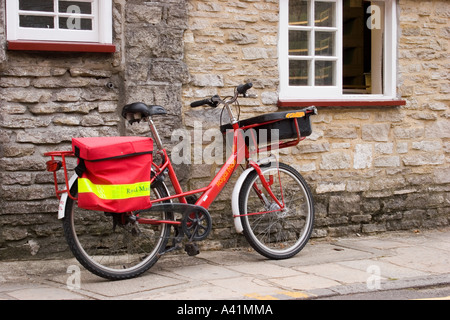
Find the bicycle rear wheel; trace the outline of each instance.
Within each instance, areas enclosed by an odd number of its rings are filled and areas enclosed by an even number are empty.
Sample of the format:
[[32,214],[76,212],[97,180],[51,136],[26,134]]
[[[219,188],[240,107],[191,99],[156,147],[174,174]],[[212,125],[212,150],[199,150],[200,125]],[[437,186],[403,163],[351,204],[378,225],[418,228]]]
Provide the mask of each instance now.
[[[72,199],[68,198],[66,202],[65,215],[63,222],[64,234],[69,247],[76,258],[87,270],[101,277],[111,280],[120,280],[133,278],[138,276],[153,266],[159,258],[158,254],[165,249],[172,230],[168,224],[150,225],[136,223],[135,216],[124,213],[109,213],[80,209]],[[140,218],[160,220],[174,220],[173,212],[145,212],[138,214]],[[152,198],[160,198],[168,195],[164,184],[159,182],[156,186],[152,186]],[[77,182],[71,187],[71,192],[76,198],[77,190]]]
[[314,218],[314,208],[313,199],[309,188],[302,176],[293,168],[283,163],[279,163],[279,166],[261,167],[265,179],[271,183],[271,190],[280,202],[284,202],[285,206],[282,210],[264,188],[256,171],[251,172],[243,183],[239,196],[239,207],[244,234],[248,242],[257,252],[270,259],[287,259],[299,253],[309,240],[313,228]]

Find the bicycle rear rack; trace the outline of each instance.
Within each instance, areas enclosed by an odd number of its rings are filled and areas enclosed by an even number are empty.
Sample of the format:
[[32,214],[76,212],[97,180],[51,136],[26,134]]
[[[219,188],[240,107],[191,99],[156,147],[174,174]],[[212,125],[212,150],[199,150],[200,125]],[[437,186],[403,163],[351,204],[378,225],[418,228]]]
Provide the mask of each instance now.
[[[71,199],[76,201],[77,199],[70,194],[69,178],[68,178],[66,162],[66,157],[74,157],[74,153],[71,151],[55,151],[51,152],[44,153],[44,156],[48,156],[52,159],[46,162],[47,170],[48,172],[52,172],[53,174],[55,188],[56,196],[59,201],[61,198],[61,194],[67,193]],[[65,189],[60,190],[58,184],[57,171],[58,171],[63,167],[65,184]],[[61,157],[61,160],[55,160],[55,157]]]

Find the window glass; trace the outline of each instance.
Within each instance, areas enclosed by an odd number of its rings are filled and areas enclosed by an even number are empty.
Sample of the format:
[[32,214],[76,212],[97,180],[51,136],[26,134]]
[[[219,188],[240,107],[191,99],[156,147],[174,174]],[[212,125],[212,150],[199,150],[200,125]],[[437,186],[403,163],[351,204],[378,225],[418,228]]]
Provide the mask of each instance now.
[[60,17],[59,20],[59,25],[60,29],[82,30],[92,30],[93,27],[91,19],[86,19],[71,17]]
[[309,55],[309,31],[308,31],[289,30],[289,55],[294,55],[292,56],[301,55]]
[[307,86],[309,77],[308,73],[309,67],[309,61],[305,60],[290,60],[289,63],[289,85],[294,86]]
[[90,2],[70,1],[59,1],[58,8],[58,12],[63,13],[68,13],[87,14],[92,14],[92,3]]
[[[337,47],[336,40],[336,7],[335,2],[331,1],[299,0],[289,0],[289,17],[288,38],[289,52],[288,50],[289,62],[289,86],[328,86],[335,85],[336,63],[335,64]],[[314,19],[309,18],[314,14]]]
[[330,61],[316,61],[315,64],[315,85],[318,86],[331,86],[335,85],[334,77],[335,63],[336,62]]
[[19,0],[19,10],[30,11],[51,12],[55,11],[54,10],[54,1],[52,0]]
[[315,4],[315,26],[324,27],[335,27],[335,3],[333,2],[320,2],[316,1]]
[[29,28],[39,28],[54,29],[54,19],[53,17],[41,16],[25,15],[21,15],[19,19],[19,23],[20,27]]
[[[28,12],[26,14],[20,13],[19,20],[19,26],[26,28],[40,28],[51,29],[74,30],[93,30],[93,17],[88,17],[84,15],[91,15],[93,11],[92,8],[92,2],[70,1],[65,1],[61,0],[57,1],[58,7],[58,12],[55,12],[54,4],[54,0],[46,0],[42,1],[32,0],[30,1],[20,0],[19,5],[19,10],[26,11]],[[55,17],[57,17],[58,24],[56,25]],[[31,14],[31,11],[36,12],[36,14]]]
[[384,11],[384,2],[360,1],[351,0],[353,1],[344,1],[343,20],[343,89],[346,94],[383,94],[383,79],[382,75],[383,65],[383,37],[384,27],[380,20],[382,19],[381,11]]
[[305,26],[309,25],[308,13],[309,11],[309,0],[289,0],[289,25]]
[[315,55],[320,56],[333,56],[335,53],[335,32],[325,32],[319,31],[321,32],[315,32]]

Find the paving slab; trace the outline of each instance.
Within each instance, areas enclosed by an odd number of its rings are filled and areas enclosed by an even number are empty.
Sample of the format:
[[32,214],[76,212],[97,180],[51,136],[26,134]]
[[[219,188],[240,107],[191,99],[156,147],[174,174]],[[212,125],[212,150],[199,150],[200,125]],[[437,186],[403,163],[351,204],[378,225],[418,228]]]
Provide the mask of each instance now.
[[366,271],[371,268],[374,272],[378,268],[380,276],[385,279],[396,279],[403,278],[425,276],[429,273],[410,268],[401,266],[384,261],[380,259],[362,259],[364,260],[346,261],[338,262],[338,264],[350,267],[357,270]]
[[40,286],[36,287],[11,291],[7,294],[15,299],[20,300],[83,300],[87,298],[82,295],[67,290],[63,288],[48,287]]
[[328,263],[319,265],[299,267],[295,270],[299,270],[307,274],[312,274],[319,277],[332,280],[337,282],[342,285],[356,283],[364,283],[368,278],[370,274],[365,270],[360,270],[350,267],[336,263]]

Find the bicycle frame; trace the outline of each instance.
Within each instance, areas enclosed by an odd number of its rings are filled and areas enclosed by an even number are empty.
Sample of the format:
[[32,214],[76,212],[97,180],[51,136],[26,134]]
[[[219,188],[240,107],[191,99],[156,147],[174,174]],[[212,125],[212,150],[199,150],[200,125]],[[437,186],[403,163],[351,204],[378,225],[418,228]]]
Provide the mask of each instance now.
[[[167,168],[168,174],[175,191],[175,195],[153,200],[152,203],[160,202],[173,199],[178,198],[181,203],[187,203],[186,196],[192,195],[198,193],[202,193],[195,204],[207,209],[216,198],[225,186],[234,172],[238,164],[245,160],[247,169],[250,166],[254,168],[259,176],[263,186],[271,197],[280,208],[284,208],[284,200],[279,201],[270,188],[271,183],[266,181],[257,163],[253,161],[249,160],[249,150],[245,143],[238,143],[240,135],[243,131],[258,126],[256,125],[251,125],[240,127],[238,122],[235,117],[230,106],[237,100],[238,92],[236,91],[234,97],[226,101],[221,101],[226,109],[228,113],[233,130],[233,146],[232,153],[216,175],[207,187],[202,188],[185,192],[182,189],[167,153],[166,149],[164,149],[153,121],[149,119],[149,125],[154,138],[164,161],[160,166],[154,163],[152,164],[156,171],[156,175],[152,178],[151,182],[154,182]],[[294,123],[297,131],[297,139],[283,142],[277,147],[280,148],[295,146],[305,138],[300,135],[300,130],[297,122]],[[261,149],[257,148],[256,153],[263,151],[269,151],[273,148],[270,145]],[[269,121],[258,125],[270,124],[274,121]],[[258,195],[262,193],[258,190],[256,190]]]
[[[279,209],[257,213],[251,213],[247,215],[251,215],[267,213],[281,210],[285,207],[283,193],[281,189],[281,199],[277,199],[270,187],[273,183],[273,176],[267,181],[264,176],[258,163],[248,159],[250,153],[248,147],[243,143],[239,143],[240,135],[246,129],[254,126],[243,127],[239,127],[237,120],[233,125],[233,152],[210,183],[206,187],[184,192],[179,182],[167,152],[164,148],[157,152],[161,154],[164,161],[160,166],[153,162],[152,165],[155,170],[155,176],[151,178],[151,183],[155,182],[161,174],[165,174],[166,170],[175,191],[174,195],[168,196],[150,201],[156,203],[174,199],[178,199],[182,203],[187,204],[186,197],[193,194],[202,193],[196,202],[195,205],[208,209],[211,204],[221,192],[240,163],[245,159],[247,169],[251,168],[256,171],[264,188],[273,200],[279,207]],[[182,222],[155,220],[140,218],[138,223],[147,224],[160,224],[165,223],[178,225]],[[300,137],[298,125],[296,124],[298,132],[297,139],[286,142],[284,142],[284,146],[292,146],[298,144],[305,137]],[[257,195],[264,201],[261,195],[263,192],[254,185]],[[152,122],[149,122],[153,133],[157,135],[157,132]],[[265,150],[271,150],[270,146],[262,149]],[[238,218],[243,215],[234,215],[234,218]]]
[[[277,199],[270,187],[273,182],[273,177],[267,181],[264,176],[257,162],[250,160],[250,151],[248,146],[240,140],[244,135],[245,130],[254,128],[259,125],[267,125],[275,121],[269,121],[240,127],[231,109],[230,105],[236,101],[238,95],[236,92],[234,97],[227,101],[221,101],[228,112],[233,132],[233,142],[232,153],[210,183],[205,187],[185,192],[182,189],[167,151],[163,146],[157,130],[150,116],[147,120],[157,147],[157,153],[162,156],[163,161],[159,165],[153,161],[151,164],[153,175],[151,179],[151,183],[155,183],[157,179],[164,178],[167,173],[176,194],[157,199],[151,200],[152,204],[169,200],[177,199],[182,204],[188,204],[186,197],[195,194],[201,193],[195,204],[207,210],[223,189],[229,180],[239,164],[245,163],[246,174],[249,169],[257,173],[263,187],[280,209],[275,211],[283,210],[284,205],[283,193],[281,189],[281,199]],[[56,176],[57,169],[48,171],[53,171],[55,183],[55,189],[58,199],[60,199],[60,208],[58,212],[58,218],[64,217],[63,207],[67,197],[77,201],[68,191],[72,185],[77,180],[75,175],[69,180],[67,174],[65,157],[74,155],[71,151],[64,152],[49,152],[44,155],[53,157],[49,164],[57,166],[56,156],[62,157],[62,166],[64,169],[64,173],[66,188],[63,190],[59,190]],[[296,145],[306,137],[300,137],[300,131],[298,123],[294,122],[297,133],[297,137],[292,140],[281,142],[276,148],[292,147]],[[143,218],[139,218],[139,223],[146,224],[159,224],[164,223],[177,225],[181,222],[149,219]],[[255,153],[272,150],[272,144],[260,149],[255,143],[256,149]],[[262,201],[267,202],[263,197],[262,191],[254,185],[256,193]],[[233,214],[234,218],[243,216],[233,210]],[[251,138],[256,139],[253,135]]]

